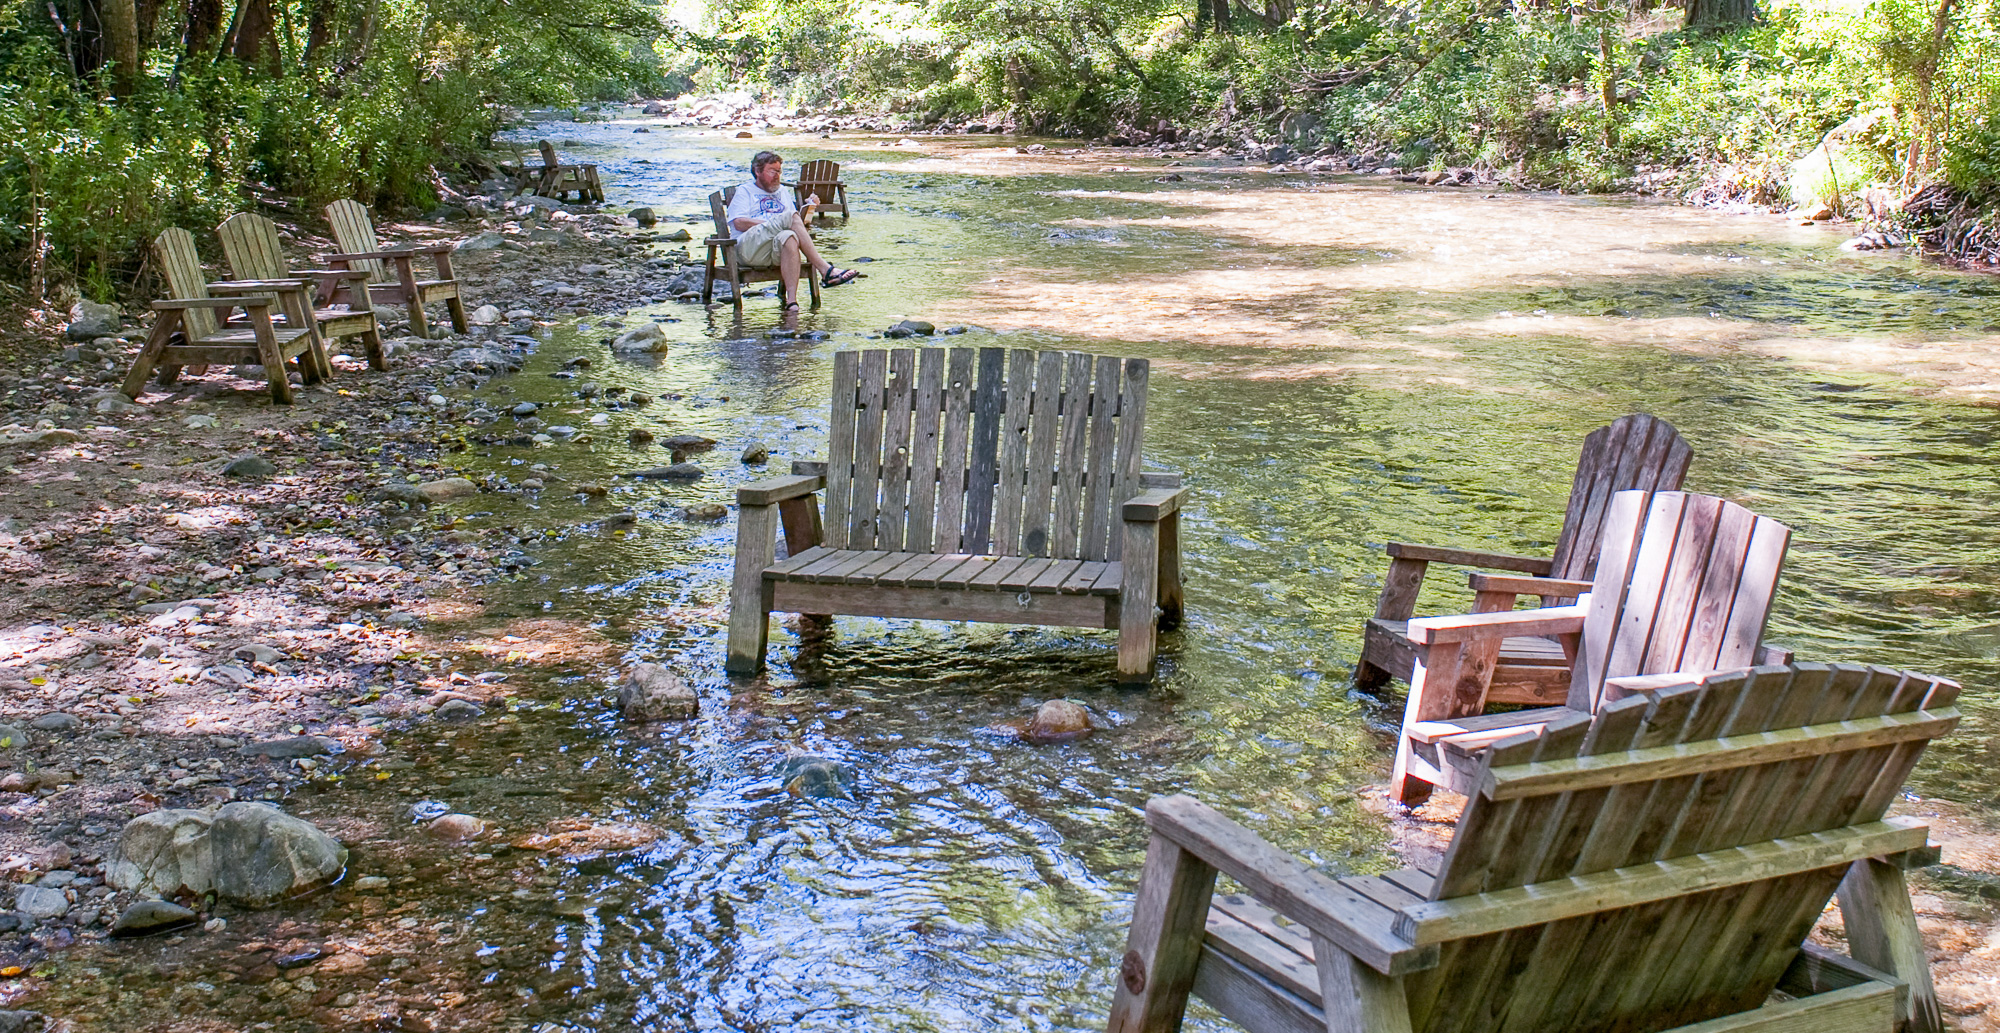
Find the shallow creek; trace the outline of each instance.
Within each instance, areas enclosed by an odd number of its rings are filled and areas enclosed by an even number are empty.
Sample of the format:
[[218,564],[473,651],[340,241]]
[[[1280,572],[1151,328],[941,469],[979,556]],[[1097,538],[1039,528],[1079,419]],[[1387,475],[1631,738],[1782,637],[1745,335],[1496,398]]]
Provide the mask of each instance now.
[[[1926,757],[1913,789],[1971,804],[1990,800],[2000,613],[1999,413],[1980,405],[2000,283],[1839,248],[1837,231],[1654,204],[1423,188],[1366,178],[1267,174],[1224,160],[1168,161],[1134,152],[1020,154],[998,139],[756,138],[610,123],[534,127],[602,166],[613,207],[691,216],[762,147],[843,161],[855,215],[820,234],[834,262],[867,272],[797,322],[825,340],[775,339],[777,301],[753,296],[742,315],[673,303],[559,327],[495,403],[541,400],[545,423],[584,426],[597,443],[468,452],[467,473],[523,479],[541,462],[566,481],[611,484],[611,497],[482,495],[454,515],[555,531],[526,578],[490,586],[432,626],[438,639],[484,643],[515,694],[513,712],[447,731],[431,722],[385,735],[386,750],[287,804],[356,843],[351,876],[390,875],[384,890],[339,890],[263,915],[232,915],[228,934],[79,948],[59,957],[37,1006],[89,1028],[345,1028],[400,998],[405,1028],[743,1030],[1081,1030],[1101,1027],[1144,843],[1138,813],[1150,795],[1189,791],[1336,873],[1389,867],[1391,823],[1356,794],[1384,777],[1399,702],[1350,695],[1346,681],[1392,540],[1541,553],[1556,532],[1581,436],[1635,409],[1671,419],[1697,448],[1689,487],[1736,498],[1796,529],[1770,637],[1808,659],[1878,662],[1940,672],[1965,682],[1968,725]],[[767,677],[732,682],[720,673],[732,523],[686,523],[678,513],[822,450],[830,357],[905,316],[970,329],[939,344],[1088,350],[1153,358],[1148,464],[1183,471],[1194,492],[1184,523],[1188,614],[1150,691],[1115,689],[1113,643],[1103,632],[847,619],[810,644],[778,622]],[[697,721],[650,729],[623,728],[604,706],[606,665],[509,663],[502,635],[566,627],[683,671],[704,697]],[[398,941],[364,973],[288,981],[238,965],[246,943]],[[1053,696],[1085,702],[1106,728],[1071,745],[1027,747],[986,730]],[[692,486],[613,479],[665,458],[624,445],[630,427],[717,438]],[[504,831],[470,848],[424,843],[408,808],[426,798],[481,816]],[[787,793],[788,758],[832,758],[852,772],[844,795]],[[652,317],[665,321],[671,352],[642,362],[612,359],[602,339]],[[570,394],[583,379],[657,395],[650,408],[609,413]],[[581,846],[567,854],[501,846],[520,835],[576,827]],[[1438,576],[1422,613],[1461,609],[1463,581]],[[734,461],[749,439],[771,447],[768,468]],[[578,355],[593,363],[573,380],[549,377]],[[631,530],[600,523],[625,506],[641,517]]]

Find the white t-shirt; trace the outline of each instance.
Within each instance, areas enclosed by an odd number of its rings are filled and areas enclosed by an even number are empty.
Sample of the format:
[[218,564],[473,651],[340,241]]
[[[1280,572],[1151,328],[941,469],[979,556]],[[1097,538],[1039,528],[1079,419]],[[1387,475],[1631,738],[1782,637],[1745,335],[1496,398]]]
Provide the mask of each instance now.
[[741,237],[745,231],[737,228],[736,223],[737,219],[750,219],[760,223],[769,216],[782,213],[790,213],[796,210],[791,188],[781,184],[777,191],[767,193],[759,188],[753,180],[738,186],[725,212],[725,217],[732,239]]

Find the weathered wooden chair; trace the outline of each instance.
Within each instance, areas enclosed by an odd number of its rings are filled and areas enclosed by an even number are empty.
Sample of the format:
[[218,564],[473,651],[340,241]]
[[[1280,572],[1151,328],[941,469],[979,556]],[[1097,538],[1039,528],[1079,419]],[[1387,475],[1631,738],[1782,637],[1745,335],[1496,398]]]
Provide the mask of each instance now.
[[820,200],[819,213],[826,214],[837,212],[844,217],[849,214],[845,193],[845,184],[840,178],[840,166],[838,162],[823,159],[805,162],[800,167],[796,182],[792,184],[795,194],[795,202],[802,211],[808,198],[817,194]]
[[[742,487],[726,666],[746,674],[763,667],[770,611],[1118,628],[1118,676],[1129,682],[1151,678],[1158,629],[1177,625],[1182,606],[1177,517],[1183,494],[1177,474],[1140,472],[1149,365],[1148,360],[994,348],[845,351],[835,354],[828,464],[794,464],[793,474]],[[776,560],[774,538],[782,522],[790,557]],[[825,492],[824,516],[815,496]]]
[[[1417,650],[1407,632],[1429,564],[1436,562],[1584,582],[1593,577],[1603,520],[1613,494],[1624,490],[1671,491],[1680,487],[1692,457],[1692,448],[1668,422],[1646,414],[1633,414],[1588,434],[1579,456],[1565,517],[1552,557],[1543,558],[1389,542],[1386,548],[1391,560],[1374,617],[1365,624],[1361,658],[1355,670],[1355,687],[1372,692],[1392,679],[1409,682]],[[1491,681],[1489,702],[1547,705],[1566,699],[1570,662],[1556,643],[1544,637],[1519,635],[1502,644]],[[1476,593],[1470,613],[1512,608],[1512,593]],[[1567,600],[1548,596],[1545,606]]]
[[[1108,1028],[1111,1033],[1176,1030],[1190,991],[1254,1033],[1658,1033],[1938,1032],[1941,1019],[1902,867],[1936,863],[1923,824],[1883,816],[1928,742],[1957,724],[1955,683],[1881,668],[1798,664],[1655,682],[1589,716],[1577,713],[1494,744],[1482,754],[1478,789],[1460,818],[1439,871],[1404,869],[1378,877],[1329,878],[1190,797],[1155,798],[1145,812],[1151,836]],[[1837,888],[1852,958],[1803,941]],[[1218,871],[1244,890],[1212,896]]]
[[[1602,525],[1600,556],[1592,582],[1518,577],[1489,579],[1482,591],[1502,595],[1510,608],[1516,593],[1558,597],[1588,595],[1569,605],[1411,620],[1407,630],[1418,651],[1389,794],[1401,803],[1419,804],[1437,784],[1461,790],[1477,766],[1476,749],[1528,727],[1576,712],[1591,713],[1601,704],[1607,679],[1630,676],[1721,670],[1790,659],[1788,651],[1764,649],[1761,641],[1791,533],[1785,525],[1713,496],[1633,490],[1615,494]],[[1502,639],[1523,635],[1553,635],[1573,661],[1564,704],[1489,715],[1491,674]]]
[[[336,244],[345,253],[325,256],[324,260],[340,269],[364,272],[368,278],[368,293],[374,303],[405,306],[412,331],[418,336],[431,337],[425,306],[438,301],[445,302],[454,330],[463,334],[469,330],[459,284],[451,265],[452,245],[429,245],[393,250],[382,250],[366,206],[347,198],[330,203],[325,210]],[[426,279],[418,278],[415,261],[426,257],[434,267],[435,277]]]
[[601,202],[605,199],[596,163],[562,163],[553,144],[547,139],[538,142],[538,148],[543,160],[542,167],[523,166],[520,172],[532,182],[534,194],[566,201],[569,193],[575,191],[580,202]]
[[[736,250],[736,240],[730,235],[726,211],[737,187],[732,186],[708,196],[716,232],[705,240],[706,256],[702,301],[705,306],[712,302],[714,281],[718,278],[718,264],[721,277],[731,284],[733,306],[740,312],[743,305],[743,286],[749,283],[781,281],[781,275],[776,267],[751,267],[740,263]],[[801,278],[810,290],[812,307],[816,309],[821,305],[821,288],[818,276],[801,260]]]
[[[207,284],[197,275],[194,282],[203,288],[190,297],[156,301],[151,305],[157,314],[154,325],[119,390],[135,402],[144,390],[146,380],[157,368],[163,383],[170,383],[183,367],[223,363],[250,363],[262,365],[274,402],[287,405],[294,399],[285,362],[296,359],[306,383],[320,383],[329,368],[306,314],[311,301],[295,281],[247,282],[240,297],[208,297]],[[239,309],[244,316],[236,322],[219,317]],[[187,237],[187,249],[192,253],[192,236]]]
[[238,213],[225,220],[216,231],[232,274],[238,283],[294,280],[312,291],[309,326],[321,340],[360,337],[372,369],[386,369],[386,358],[377,318],[370,302],[362,273],[353,269],[293,270],[284,255],[274,222],[253,213]]

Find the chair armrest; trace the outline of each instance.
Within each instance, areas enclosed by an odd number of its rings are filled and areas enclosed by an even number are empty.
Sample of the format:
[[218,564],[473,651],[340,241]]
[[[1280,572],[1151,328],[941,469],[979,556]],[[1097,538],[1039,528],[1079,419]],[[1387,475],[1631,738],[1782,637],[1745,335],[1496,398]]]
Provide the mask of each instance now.
[[297,275],[303,277],[311,277],[315,279],[341,281],[365,280],[368,276],[367,272],[350,268],[340,268],[336,269],[304,269],[292,270]]
[[1437,562],[1492,569],[1517,571],[1545,577],[1552,569],[1552,559],[1480,551],[1452,549],[1396,542],[1389,542],[1385,548],[1390,558]]
[[258,280],[244,280],[218,281],[209,283],[208,288],[211,292],[236,294],[278,290],[301,290],[311,282],[304,276],[293,278]]
[[1518,595],[1534,595],[1573,598],[1589,592],[1593,583],[1589,581],[1540,577],[1509,576],[1474,573],[1469,576],[1469,586],[1476,592],[1500,592]]
[[1408,625],[1408,638],[1417,644],[1426,645],[1515,636],[1533,636],[1575,633],[1581,631],[1585,617],[1585,601],[1581,599],[1573,605],[1492,613],[1429,617],[1411,620]]
[[449,253],[451,245],[425,245],[427,246],[399,250],[335,254],[323,256],[322,260],[330,262],[350,262],[362,260],[399,260],[410,259],[429,254]]
[[769,505],[789,499],[811,494],[820,488],[823,478],[813,475],[791,475],[764,479],[738,488],[738,504],[744,506],[754,506]]
[[1439,956],[1437,945],[1416,946],[1393,933],[1393,923],[1398,913],[1325,876],[1220,813],[1190,797],[1180,795],[1150,800],[1145,819],[1154,832],[1244,886],[1250,893],[1288,917],[1329,940],[1378,972],[1393,976],[1436,966]]
[[1763,644],[1758,647],[1756,658],[1757,665],[1784,665],[1792,663],[1795,654],[1793,650],[1784,647],[1767,644]]
[[159,300],[151,303],[151,307],[156,310],[204,308],[211,309],[258,308],[269,308],[276,300],[264,295],[252,294],[244,297],[228,298],[200,298]]
[[1123,519],[1128,522],[1156,522],[1178,511],[1188,488],[1155,488],[1144,491],[1125,502],[1122,508]]

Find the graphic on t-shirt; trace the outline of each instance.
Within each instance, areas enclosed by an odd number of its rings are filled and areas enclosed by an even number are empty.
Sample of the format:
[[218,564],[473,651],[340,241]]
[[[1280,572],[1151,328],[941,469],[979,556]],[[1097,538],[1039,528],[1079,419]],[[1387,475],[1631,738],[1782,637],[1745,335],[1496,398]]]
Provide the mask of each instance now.
[[786,210],[779,196],[775,194],[758,194],[757,199],[759,216],[765,216],[782,213]]

